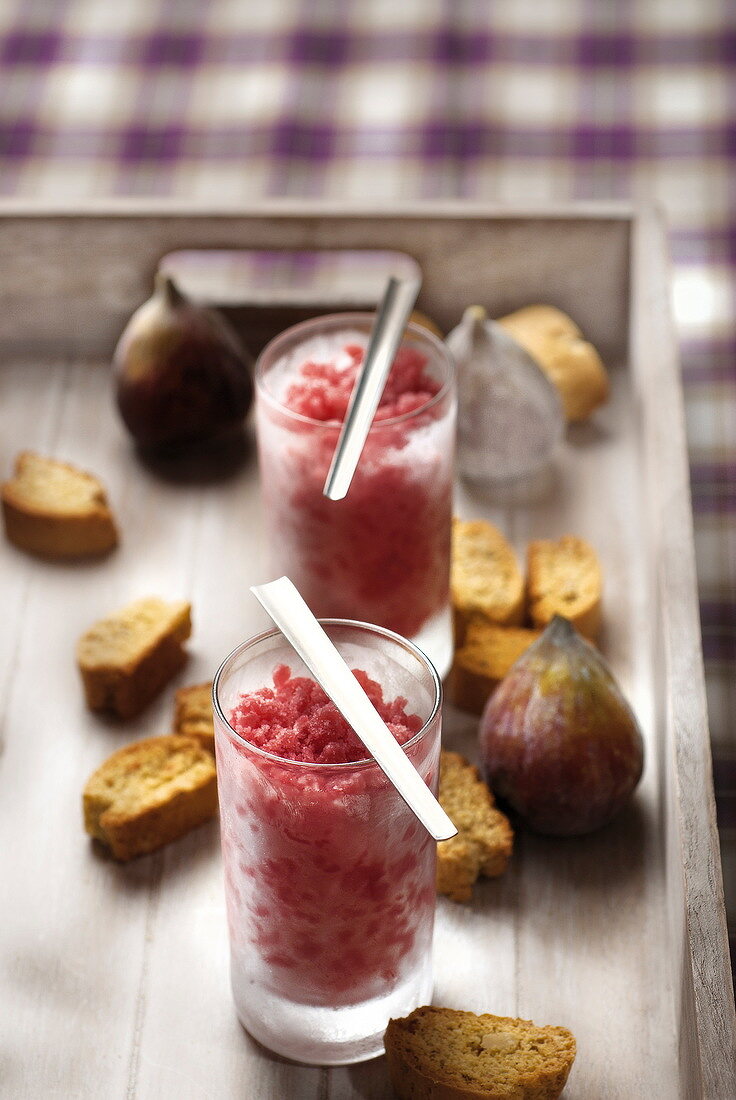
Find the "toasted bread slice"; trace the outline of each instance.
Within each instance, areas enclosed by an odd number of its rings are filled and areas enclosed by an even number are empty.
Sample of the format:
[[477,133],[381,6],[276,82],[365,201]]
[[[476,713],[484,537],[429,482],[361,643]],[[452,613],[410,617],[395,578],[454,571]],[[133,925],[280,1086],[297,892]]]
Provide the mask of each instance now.
[[527,551],[528,573],[528,595],[531,618],[537,628],[546,626],[556,614],[568,619],[588,640],[595,641],[601,629],[602,573],[598,558],[593,548],[584,539],[566,534],[557,541],[543,540],[530,543]]
[[586,341],[576,323],[560,309],[546,305],[531,305],[499,319],[498,323],[535,359],[559,391],[566,417],[570,421],[584,420],[600,405],[608,399],[610,386],[606,370],[598,353],[592,344]]
[[399,1100],[557,1100],[565,1085],[576,1055],[576,1042],[571,1032],[562,1027],[537,1027],[530,1021],[487,1014],[482,1015],[440,1007],[426,1006],[417,1009],[405,1018],[390,1020],[385,1036],[385,1047],[391,1083]]
[[524,583],[514,550],[497,528],[483,520],[466,521],[454,519],[452,531],[451,595],[453,607],[456,645],[462,644],[470,617],[479,614],[489,621],[504,625],[519,625],[524,619]]
[[448,697],[453,704],[472,713],[481,714],[489,697],[517,660],[540,635],[542,631],[516,627],[501,627],[475,616],[469,623],[462,647],[456,650],[447,684]]
[[117,860],[126,861],[155,850],[184,834],[213,816],[217,809],[217,791],[214,761],[195,739],[172,735],[152,738],[128,745],[114,753],[95,771],[86,784],[83,795],[84,824],[87,832],[107,846]]
[[72,465],[26,451],[17,456],[12,479],[5,482],[0,489],[6,534],[10,542],[23,550],[39,556],[56,559],[96,556],[106,553],[118,544],[118,533],[104,488],[96,477]]
[[459,831],[456,836],[438,844],[437,863],[437,892],[458,901],[470,901],[473,885],[480,874],[490,877],[496,877],[505,871],[513,849],[513,832],[506,816],[495,807],[492,794],[476,769],[458,753],[443,750],[441,754],[439,801]]
[[214,725],[212,705],[212,682],[182,687],[175,694],[174,733],[196,738],[203,748],[214,755]]
[[191,632],[190,604],[183,601],[167,602],[154,596],[137,601],[95,624],[82,636],[77,646],[77,661],[82,676],[87,704],[91,710],[108,712],[122,718],[129,718],[139,713],[155,696],[187,659],[183,644]]

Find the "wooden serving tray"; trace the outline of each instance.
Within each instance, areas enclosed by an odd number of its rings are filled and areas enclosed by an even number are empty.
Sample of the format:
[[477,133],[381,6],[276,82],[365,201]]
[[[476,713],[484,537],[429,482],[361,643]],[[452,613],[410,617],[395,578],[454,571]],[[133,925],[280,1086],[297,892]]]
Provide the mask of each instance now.
[[[157,261],[167,252],[195,248],[312,249],[395,249],[415,257],[425,274],[420,307],[449,330],[469,303],[482,302],[493,316],[534,301],[553,302],[572,314],[612,367],[613,398],[592,423],[570,432],[557,486],[542,505],[496,510],[458,490],[459,513],[498,521],[522,554],[528,538],[577,532],[598,547],[606,574],[604,650],[640,718],[648,746],[645,775],[630,810],[606,830],[581,840],[554,841],[521,834],[506,877],[478,884],[472,904],[437,903],[435,1003],[568,1025],[578,1038],[578,1057],[564,1095],[572,1100],[736,1098],[736,1037],[711,776],[681,392],[668,298],[665,233],[657,215],[616,206],[508,211],[461,204],[376,212],[307,204],[226,211],[119,203],[82,211],[38,209],[7,202],[0,207],[0,468],[7,473],[17,450],[27,447],[76,462],[103,477],[122,527],[122,546],[104,562],[74,565],[43,563],[0,543],[0,716],[0,846],[4,900],[0,917],[0,1092],[8,1097],[379,1098],[391,1096],[383,1061],[330,1070],[286,1064],[260,1049],[237,1024],[229,992],[226,926],[216,823],[204,827],[159,853],[121,867],[99,855],[82,832],[80,794],[87,777],[111,751],[130,740],[170,730],[173,686],[134,724],[109,724],[86,712],[74,663],[74,642],[92,621],[130,599],[149,593],[192,599],[195,625],[189,665],[175,685],[207,679],[230,649],[265,624],[248,585],[268,578],[260,547],[258,484],[252,447],[225,479],[207,481],[200,469],[149,468],[136,457],[113,411],[108,365],[113,344],[132,310],[148,296]],[[446,708],[444,743],[475,757],[476,720]]]

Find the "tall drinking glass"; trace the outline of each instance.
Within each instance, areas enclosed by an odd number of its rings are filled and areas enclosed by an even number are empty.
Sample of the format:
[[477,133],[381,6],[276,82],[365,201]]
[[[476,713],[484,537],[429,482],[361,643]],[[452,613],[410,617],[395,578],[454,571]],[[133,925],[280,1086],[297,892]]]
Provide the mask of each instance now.
[[317,616],[342,617],[377,623],[413,640],[431,657],[442,676],[450,666],[452,641],[449,605],[449,576],[456,403],[453,363],[444,344],[422,327],[409,324],[381,407],[373,423],[347,497],[341,501],[326,500],[322,490],[338,438],[351,385],[368,342],[373,314],[346,313],[313,319],[286,330],[263,350],[256,367],[256,420],[263,502],[273,575],[288,574]]
[[[273,630],[242,644],[226,659],[216,675],[213,691],[221,830],[231,954],[231,982],[237,1013],[244,1027],[265,1046],[282,1055],[311,1064],[341,1064],[365,1060],[383,1052],[383,1033],[390,1017],[402,1016],[432,999],[431,944],[435,904],[436,844],[371,757],[351,763],[315,764],[281,758],[254,746],[232,728],[233,710],[244,696],[273,685],[273,673],[282,664],[290,666],[293,677],[310,675],[281,633]],[[404,746],[407,755],[435,794],[437,790],[441,723],[441,685],[433,666],[419,649],[389,631],[362,623],[322,620],[327,633],[351,668],[361,669],[382,686],[384,700],[407,699],[405,711],[418,716],[423,725]]]

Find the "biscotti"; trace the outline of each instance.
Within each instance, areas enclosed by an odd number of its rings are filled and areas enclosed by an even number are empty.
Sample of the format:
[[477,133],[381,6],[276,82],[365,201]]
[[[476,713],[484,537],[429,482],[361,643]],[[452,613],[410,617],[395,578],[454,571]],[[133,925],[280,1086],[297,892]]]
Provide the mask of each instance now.
[[418,310],[413,310],[409,318],[409,322],[424,328],[440,339],[444,341],[444,334],[434,320],[424,313]]
[[212,682],[182,687],[175,694],[174,733],[196,738],[203,748],[214,755],[214,726],[212,704]]
[[489,697],[517,660],[540,635],[542,631],[517,627],[501,627],[475,616],[469,623],[463,645],[455,652],[446,687],[449,700],[457,707],[476,714],[481,714]]
[[96,477],[72,465],[26,451],[17,456],[12,479],[4,482],[0,490],[6,534],[9,541],[24,551],[40,556],[55,559],[90,557],[106,553],[117,545],[118,533],[104,488]]
[[443,750],[441,754],[439,791],[439,801],[458,830],[458,835],[438,844],[437,861],[437,892],[459,902],[471,900],[473,885],[480,874],[489,877],[497,877],[505,871],[513,849],[513,832],[506,816],[495,807],[492,794],[476,769],[458,753]]
[[432,1006],[417,1008],[406,1018],[390,1020],[384,1039],[390,1078],[398,1100],[557,1100],[565,1086],[576,1055],[576,1042],[571,1032],[563,1027],[538,1027],[528,1020],[467,1012]]
[[452,532],[451,594],[454,618],[455,644],[461,646],[470,618],[479,614],[489,621],[503,625],[519,625],[524,619],[524,580],[513,549],[498,529],[488,522],[481,520],[464,521],[454,518]]
[[103,711],[125,719],[135,716],[151,701],[164,685],[182,666],[187,658],[183,643],[191,633],[190,603],[182,601],[167,602],[158,598],[150,597],[138,600],[92,626],[81,638],[77,647],[77,659],[83,682],[87,705],[94,711]]
[[593,548],[584,540],[576,536],[566,535],[556,541],[542,540],[530,543],[527,552],[527,586],[530,615],[535,627],[545,627],[556,614],[566,618],[589,640],[595,641],[601,629],[602,574],[598,558]]
[[107,846],[116,860],[125,861],[156,850],[211,818],[217,810],[216,773],[213,758],[195,739],[171,735],[139,741],[118,750],[97,769],[86,784],[83,795],[84,826],[87,832]]
[[566,417],[570,421],[584,420],[601,404],[607,400],[609,393],[608,375],[597,351],[583,336],[575,322],[561,310],[547,305],[531,305],[499,319],[498,323],[534,358],[556,387],[560,395]]

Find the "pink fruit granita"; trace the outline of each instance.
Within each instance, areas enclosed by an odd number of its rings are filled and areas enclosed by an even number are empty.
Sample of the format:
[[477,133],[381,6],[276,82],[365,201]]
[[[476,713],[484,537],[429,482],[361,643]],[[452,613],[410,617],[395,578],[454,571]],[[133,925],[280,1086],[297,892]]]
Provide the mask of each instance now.
[[[341,764],[369,759],[369,752],[318,683],[307,677],[292,677],[289,666],[279,665],[273,673],[274,687],[243,695],[229,718],[232,727],[252,745],[281,758],[308,763],[325,764]],[[419,716],[406,714],[407,699],[398,696],[393,702],[384,702],[381,686],[361,670],[353,670],[354,675],[397,741],[403,745],[421,729],[422,722]]]
[[[284,403],[290,409],[314,420],[342,422],[345,417],[358,371],[364,359],[364,348],[357,344],[347,344],[342,350],[344,358],[341,363],[306,361],[301,367],[300,378],[289,386]],[[440,390],[440,384],[426,374],[427,358],[414,348],[404,347],[398,351],[373,421],[378,422],[417,411],[429,402]]]
[[448,607],[455,405],[452,385],[430,366],[429,355],[410,344],[401,347],[396,357],[347,497],[339,502],[324,498],[323,487],[365,349],[366,336],[343,329],[331,336],[305,342],[277,360],[273,369],[260,370],[257,420],[265,519],[269,531],[273,572],[288,574],[318,617],[346,617],[379,624],[410,638]]
[[[413,815],[321,688],[308,677],[294,675],[282,664],[273,673],[273,686],[242,694],[227,719],[240,738],[218,739],[217,757],[235,1000],[245,1003],[251,985],[289,1001],[324,1006],[350,1005],[381,996],[429,958],[435,897],[434,874],[436,844]],[[405,697],[385,700],[381,686],[361,670],[353,671],[378,711],[432,789],[436,791],[439,737],[416,736],[424,723],[408,710]]]

